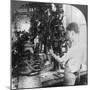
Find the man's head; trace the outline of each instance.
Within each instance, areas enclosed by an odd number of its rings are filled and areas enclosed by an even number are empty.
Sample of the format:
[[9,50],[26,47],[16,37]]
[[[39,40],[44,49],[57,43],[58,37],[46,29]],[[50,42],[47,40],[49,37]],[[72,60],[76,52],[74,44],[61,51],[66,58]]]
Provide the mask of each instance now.
[[70,23],[67,27],[67,31],[74,31],[77,35],[79,32],[79,28],[77,23],[74,22]]
[[74,23],[70,23],[67,27],[66,30],[67,28],[67,34],[68,38],[72,41],[74,41],[78,39],[79,31],[79,29],[78,24],[73,22]]

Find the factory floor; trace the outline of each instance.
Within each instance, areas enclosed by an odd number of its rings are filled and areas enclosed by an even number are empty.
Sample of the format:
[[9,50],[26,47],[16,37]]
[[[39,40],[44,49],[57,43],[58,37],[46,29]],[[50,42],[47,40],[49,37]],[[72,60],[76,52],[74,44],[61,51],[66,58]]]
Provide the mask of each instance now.
[[[17,78],[12,78],[12,84],[13,82],[12,87],[13,89],[18,88],[32,88],[47,87],[54,87],[65,86],[63,85],[64,79],[64,70],[50,71],[51,66],[50,68],[48,68],[50,67],[46,68],[43,70],[42,71],[39,75],[33,76],[19,76],[17,80]],[[88,79],[87,76],[88,78],[88,73],[87,68],[83,66],[82,70],[80,72],[80,83],[77,85],[87,85],[88,84],[88,80],[87,82]]]
[[[65,86],[63,85],[64,79],[64,73],[63,72],[61,73],[58,71],[53,72],[55,71],[49,71],[44,73],[43,71],[39,76],[21,76],[19,77],[19,81],[20,82],[16,83],[17,84],[17,88],[32,88],[47,87],[54,87]],[[87,85],[87,72],[85,71],[86,72],[81,72],[80,81],[81,82],[77,85]],[[12,87],[14,89],[15,89],[15,85],[14,84],[14,88]]]

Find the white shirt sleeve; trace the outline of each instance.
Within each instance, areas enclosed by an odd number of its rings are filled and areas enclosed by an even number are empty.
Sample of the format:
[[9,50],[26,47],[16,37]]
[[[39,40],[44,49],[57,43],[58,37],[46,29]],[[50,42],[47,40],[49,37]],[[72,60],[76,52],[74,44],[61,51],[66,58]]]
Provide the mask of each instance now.
[[65,55],[61,57],[54,54],[53,55],[54,58],[60,63],[66,62],[67,60],[71,58],[71,52],[69,50],[68,52],[64,54]]

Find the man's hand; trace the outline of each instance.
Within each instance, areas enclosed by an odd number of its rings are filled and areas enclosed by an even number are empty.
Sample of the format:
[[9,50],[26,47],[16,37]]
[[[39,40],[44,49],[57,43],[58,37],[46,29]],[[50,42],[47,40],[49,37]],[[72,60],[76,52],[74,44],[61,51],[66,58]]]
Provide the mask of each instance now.
[[61,63],[61,59],[60,56],[59,56],[55,54],[54,55],[53,49],[50,49],[49,52],[54,58],[54,59],[60,63]]
[[52,55],[54,53],[52,48],[51,50],[50,48],[49,53]]

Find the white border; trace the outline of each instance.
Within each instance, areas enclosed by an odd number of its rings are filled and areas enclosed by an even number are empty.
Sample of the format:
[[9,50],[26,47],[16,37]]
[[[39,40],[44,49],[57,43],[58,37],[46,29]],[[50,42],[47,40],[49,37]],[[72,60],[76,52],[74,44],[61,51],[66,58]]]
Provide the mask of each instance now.
[[31,1],[44,2],[50,2],[59,3],[63,3],[76,4],[84,4],[84,5],[88,3],[88,0],[18,0],[21,1]]
[[[9,90],[10,82],[10,0],[1,0],[0,3],[0,90]],[[47,2],[51,2],[62,3],[77,4],[82,4],[86,5],[85,4],[90,5],[90,4],[89,4],[90,0],[22,0],[25,1],[34,1]],[[86,90],[84,89],[90,90],[89,88],[89,84],[88,82],[88,86],[83,86],[67,87],[61,87],[45,88],[39,88],[43,90],[45,89],[48,90],[53,90],[57,89],[57,90],[61,89],[63,90],[70,89],[77,90],[75,89],[80,90]],[[89,52],[90,48],[88,47],[88,62],[88,66],[90,66],[89,63],[90,57]],[[90,37],[90,27],[89,27],[88,28],[88,39],[89,39]],[[88,40],[88,44],[89,47],[90,46],[90,41]],[[89,14],[88,16],[89,16],[90,15],[90,12],[88,12]],[[88,10],[90,7],[90,6],[88,6]],[[88,27],[89,25],[89,21],[88,23]],[[88,17],[88,19],[89,20],[90,18]],[[90,76],[89,74],[88,76]],[[89,80],[90,82],[90,79]]]

